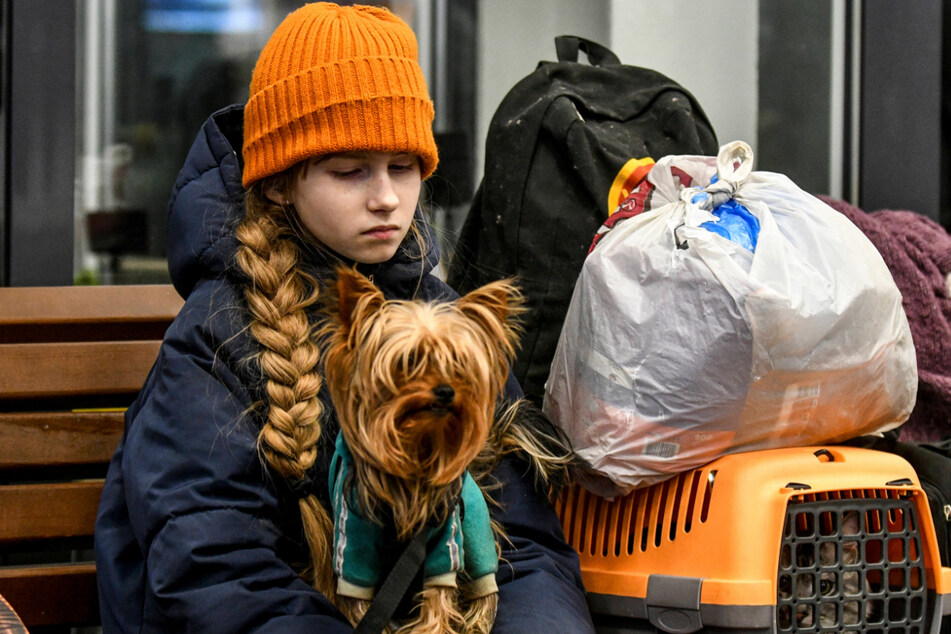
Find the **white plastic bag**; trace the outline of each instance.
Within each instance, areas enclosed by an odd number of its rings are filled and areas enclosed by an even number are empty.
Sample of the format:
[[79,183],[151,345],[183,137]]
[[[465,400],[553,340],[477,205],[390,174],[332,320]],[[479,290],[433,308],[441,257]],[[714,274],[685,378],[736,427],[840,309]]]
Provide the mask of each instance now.
[[[544,410],[566,433],[588,470],[585,486],[607,498],[702,465],[726,453],[832,442],[896,427],[910,416],[917,389],[915,354],[899,291],[877,250],[849,220],[777,173],[752,172],[752,150],[742,141],[723,146],[718,157],[673,156],[661,159],[648,175],[648,211],[619,223],[604,234],[582,266],[546,386]],[[755,252],[700,226],[717,218],[709,211],[732,197],[760,221]]]

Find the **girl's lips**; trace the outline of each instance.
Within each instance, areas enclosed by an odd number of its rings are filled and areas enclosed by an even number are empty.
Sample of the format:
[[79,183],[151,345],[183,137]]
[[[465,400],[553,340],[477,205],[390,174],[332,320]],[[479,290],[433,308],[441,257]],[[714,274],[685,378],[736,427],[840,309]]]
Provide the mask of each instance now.
[[384,240],[392,238],[398,232],[398,227],[394,226],[382,226],[378,227],[375,227],[367,231],[363,232],[363,235],[369,236],[377,239]]

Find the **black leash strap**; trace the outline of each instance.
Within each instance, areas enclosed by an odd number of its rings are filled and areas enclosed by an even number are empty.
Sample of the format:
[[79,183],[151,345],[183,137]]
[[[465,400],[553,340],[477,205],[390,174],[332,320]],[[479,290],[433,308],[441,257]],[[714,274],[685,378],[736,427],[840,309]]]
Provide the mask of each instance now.
[[354,630],[355,634],[380,634],[392,618],[425,560],[426,554],[426,539],[429,531],[424,526],[418,535],[409,543],[383,583],[364,616]]

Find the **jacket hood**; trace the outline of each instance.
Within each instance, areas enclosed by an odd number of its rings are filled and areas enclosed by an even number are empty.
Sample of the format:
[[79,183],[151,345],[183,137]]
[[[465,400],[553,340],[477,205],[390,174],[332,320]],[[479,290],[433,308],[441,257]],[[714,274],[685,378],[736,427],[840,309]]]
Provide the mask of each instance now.
[[[243,105],[234,105],[216,112],[206,121],[192,145],[172,191],[168,209],[167,238],[168,265],[173,284],[179,294],[186,300],[200,279],[218,277],[236,269],[235,256],[238,243],[233,230],[244,214],[244,193],[240,152],[243,130]],[[422,229],[425,254],[420,258],[420,244],[411,231],[392,260],[376,265],[359,265],[360,270],[366,274],[373,274],[375,282],[388,294],[413,297],[421,279],[433,270],[439,259],[437,243],[431,228],[418,207],[416,213],[417,225]],[[314,258],[316,264],[327,263],[327,257]]]

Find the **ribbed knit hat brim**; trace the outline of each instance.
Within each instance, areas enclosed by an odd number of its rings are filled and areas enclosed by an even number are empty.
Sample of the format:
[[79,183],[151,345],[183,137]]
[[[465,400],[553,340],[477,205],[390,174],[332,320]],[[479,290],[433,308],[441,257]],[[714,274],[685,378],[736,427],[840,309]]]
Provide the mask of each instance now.
[[432,132],[433,108],[417,58],[417,43],[412,31],[405,23],[385,9],[362,6],[342,7],[329,3],[308,4],[289,15],[275,31],[259,57],[251,83],[250,97],[245,109],[243,158],[245,186],[284,170],[307,158],[345,151],[409,152],[420,157],[422,177],[426,178],[436,169],[438,154]]

